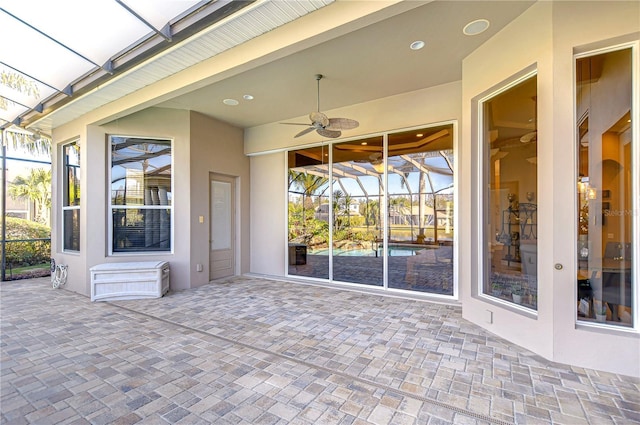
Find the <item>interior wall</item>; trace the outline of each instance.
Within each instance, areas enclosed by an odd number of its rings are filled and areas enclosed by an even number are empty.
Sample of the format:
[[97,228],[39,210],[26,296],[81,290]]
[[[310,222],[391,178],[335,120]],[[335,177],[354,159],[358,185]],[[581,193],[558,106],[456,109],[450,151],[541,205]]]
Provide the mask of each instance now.
[[[548,358],[552,356],[552,340],[549,335],[553,320],[552,300],[553,296],[552,250],[544,248],[551,245],[550,228],[552,217],[553,171],[546,166],[553,154],[551,131],[553,98],[552,93],[552,60],[551,3],[542,2],[534,5],[470,55],[463,62],[463,82],[462,103],[463,107],[461,163],[459,177],[461,202],[467,203],[461,208],[473,213],[461,215],[459,234],[460,242],[459,281],[463,287],[461,298],[463,305],[463,317],[517,344],[530,349]],[[524,312],[514,306],[498,303],[490,298],[478,296],[483,271],[480,262],[481,232],[483,221],[479,215],[484,188],[479,186],[479,167],[476,156],[481,150],[480,146],[483,140],[480,136],[473,110],[477,105],[478,98],[531,66],[537,67],[538,103],[538,135],[537,152],[538,176],[537,187],[531,186],[518,190],[522,195],[528,191],[535,192],[538,206],[538,315]]]
[[[286,199],[286,155],[283,149],[298,147],[320,142],[320,138],[314,134],[309,134],[300,139],[294,139],[293,135],[299,130],[276,123],[250,128],[245,131],[245,152],[251,154],[251,248],[251,272],[259,274],[275,276],[285,276],[285,270],[287,210]],[[360,125],[357,129],[346,131],[345,136],[353,138],[378,132],[393,130],[446,121],[460,121],[461,82],[456,82],[436,87],[403,94],[326,112],[330,116],[350,117],[359,121]]]
[[[209,173],[222,174],[236,178],[236,218],[236,275],[249,272],[250,221],[249,214],[250,208],[249,185],[250,180],[249,159],[243,152],[243,130],[199,113],[190,112],[190,156],[191,208],[189,220],[191,224],[190,243],[191,254],[190,275],[191,287],[199,286],[209,282],[209,251],[210,205]],[[197,263],[203,265],[202,271],[198,272],[196,268]],[[199,216],[204,216],[204,223],[199,223]]]

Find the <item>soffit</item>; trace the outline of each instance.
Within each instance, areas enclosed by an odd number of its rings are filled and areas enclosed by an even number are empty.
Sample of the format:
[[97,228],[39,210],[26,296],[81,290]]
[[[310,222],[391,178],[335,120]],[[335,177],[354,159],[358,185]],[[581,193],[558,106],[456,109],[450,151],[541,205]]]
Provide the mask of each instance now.
[[[516,18],[534,3],[530,1],[423,1],[410,3],[413,7],[381,20],[362,26],[294,53],[209,85],[160,103],[156,106],[196,111],[243,128],[303,118],[309,113],[316,110],[317,92],[315,74],[322,74],[320,93],[320,110],[326,111],[461,80],[463,59]],[[488,30],[479,35],[471,37],[463,34],[462,29],[468,23],[479,18],[488,19],[491,24]],[[422,50],[414,51],[409,48],[411,42],[422,39],[427,44]],[[230,107],[221,103],[227,96],[239,100],[239,106]],[[255,100],[242,101],[243,94],[251,94]],[[338,1],[325,9],[337,7]],[[291,135],[296,134],[298,129],[294,128]]]
[[[39,0],[0,0],[0,39],[4,40],[0,47],[0,71],[13,80],[0,86],[3,103],[0,107],[0,126],[5,127],[12,123],[49,133],[53,125],[62,124],[158,81],[331,3],[334,0],[303,0],[294,2],[222,0],[205,1],[185,0],[94,0],[90,1],[62,0],[54,2]],[[16,84],[22,84],[23,90],[14,90]]]
[[[344,24],[329,35],[311,40],[300,38],[293,28],[298,20],[312,26],[323,17],[319,10],[337,10],[347,2],[327,0],[273,1],[264,0],[256,2],[175,46],[57,109],[29,117],[28,127],[47,131],[175,74],[184,74],[201,62],[227,51],[233,52],[248,41],[277,33],[286,33],[291,45],[304,45],[288,52],[284,49],[256,65],[246,64],[225,76],[214,76],[215,82],[203,86],[202,82],[187,82],[173,93],[163,94],[145,105],[190,110],[245,128],[304,116],[316,108],[316,90],[314,74],[325,74],[321,88],[321,110],[329,110],[459,80],[462,73],[462,59],[524,12],[535,1],[426,1],[404,2],[383,18],[368,16]],[[468,22],[482,18],[491,21],[489,29],[478,36],[470,37],[462,34],[462,29]],[[222,100],[228,97],[241,98],[245,94],[252,94],[255,99],[232,108],[223,104]],[[407,48],[414,40],[424,40],[427,47],[417,52]]]

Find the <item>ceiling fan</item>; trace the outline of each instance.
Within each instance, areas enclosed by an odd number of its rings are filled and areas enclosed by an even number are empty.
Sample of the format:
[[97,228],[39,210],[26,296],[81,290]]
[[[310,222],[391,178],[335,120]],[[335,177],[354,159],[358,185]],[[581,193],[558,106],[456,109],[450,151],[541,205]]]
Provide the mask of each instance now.
[[317,88],[318,92],[317,101],[317,110],[308,114],[312,124],[302,123],[283,123],[281,124],[294,125],[302,125],[309,126],[294,136],[296,138],[304,135],[314,130],[322,136],[329,138],[336,138],[340,137],[342,133],[341,130],[346,130],[355,128],[359,126],[358,121],[346,118],[328,118],[324,113],[320,112],[320,81],[323,77],[322,73],[315,76],[317,83]]

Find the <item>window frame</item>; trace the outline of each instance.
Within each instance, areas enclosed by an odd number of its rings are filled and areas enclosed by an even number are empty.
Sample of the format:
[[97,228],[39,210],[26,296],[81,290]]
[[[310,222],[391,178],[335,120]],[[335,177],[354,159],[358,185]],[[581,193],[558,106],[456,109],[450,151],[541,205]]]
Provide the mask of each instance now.
[[[174,198],[172,197],[170,205],[122,205],[112,204],[111,188],[113,165],[112,163],[113,159],[111,152],[112,142],[113,138],[128,138],[143,139],[151,141],[163,141],[170,142],[171,185],[170,194],[174,193],[175,178],[174,163],[174,154],[175,140],[169,137],[137,136],[118,134],[109,134],[107,137],[107,159],[108,177],[106,194],[107,214],[107,242],[108,246],[107,250],[108,256],[132,256],[169,255],[174,253],[175,237]],[[170,241],[169,248],[165,250],[135,251],[137,250],[118,252],[113,250],[113,239],[114,235],[113,222],[113,213],[114,209],[142,209],[151,210],[155,209],[162,210],[170,209]]]
[[[334,187],[341,187],[334,181],[334,146],[344,143],[361,142],[370,138],[381,138],[382,144],[383,161],[380,174],[383,182],[382,187],[382,192],[378,195],[380,199],[380,227],[382,232],[383,252],[387,252],[389,235],[388,201],[389,197],[388,144],[390,136],[419,129],[431,129],[437,127],[450,125],[453,139],[451,150],[453,154],[452,166],[453,178],[453,196],[452,225],[455,230],[452,242],[453,258],[451,262],[452,266],[452,294],[406,289],[395,287],[389,285],[389,272],[388,255],[383,255],[382,285],[369,286],[356,282],[338,280],[334,275],[333,254],[329,255],[328,266],[328,277],[311,277],[300,274],[293,274],[289,273],[290,259],[294,257],[286,246],[291,243],[288,230],[290,221],[289,206],[291,192],[289,179],[284,179],[283,189],[285,194],[284,199],[284,216],[285,224],[283,233],[285,240],[285,252],[283,264],[286,276],[292,278],[302,278],[316,280],[330,285],[349,286],[354,285],[360,289],[371,288],[372,291],[397,292],[417,298],[436,299],[449,301],[459,300],[460,294],[458,278],[459,226],[459,165],[460,143],[458,126],[459,120],[444,120],[414,126],[388,130],[359,136],[329,140],[308,145],[298,145],[280,150],[285,153],[284,173],[286,177],[290,168],[289,155],[298,151],[315,148],[326,148],[327,161],[328,175],[329,186],[328,205],[334,205]],[[334,232],[333,225],[333,208],[328,208],[327,220],[329,224],[328,239],[328,246],[333,247]]]
[[[473,118],[476,134],[477,146],[474,153],[477,176],[476,198],[479,208],[476,218],[477,230],[474,239],[477,246],[477,266],[474,265],[477,283],[472,286],[472,295],[490,303],[498,305],[507,309],[537,319],[540,308],[539,302],[532,308],[494,296],[484,290],[486,284],[490,279],[490,267],[488,267],[490,242],[494,236],[491,232],[491,220],[489,190],[491,179],[490,174],[490,166],[488,162],[489,146],[485,144],[485,114],[484,109],[486,102],[532,78],[538,79],[539,73],[536,63],[512,75],[473,99],[475,113]],[[537,286],[536,296],[539,300],[539,286]],[[539,182],[539,169],[538,171],[536,188]],[[540,126],[536,123],[537,132]]]
[[[579,140],[579,135],[575,128],[584,117],[579,115],[577,99],[576,75],[577,73],[576,62],[580,59],[586,58],[627,49],[631,49],[631,103],[630,107],[631,123],[631,142],[632,146],[631,155],[632,172],[631,179],[632,190],[631,195],[632,202],[631,209],[631,228],[630,232],[632,244],[637,244],[640,239],[640,172],[638,165],[640,165],[640,124],[640,94],[637,90],[640,86],[640,68],[638,64],[640,60],[640,41],[636,40],[619,44],[587,49],[575,49],[572,58],[573,104],[573,167],[577,176],[579,156],[578,148]],[[640,271],[640,249],[632,249],[631,283],[632,311],[631,326],[625,327],[605,322],[592,322],[581,319],[574,313],[574,325],[576,329],[605,330],[610,334],[640,334]],[[578,193],[574,189],[573,234],[572,232],[574,244],[578,242]],[[575,275],[578,270],[578,253],[576,252],[572,267]],[[577,299],[579,289],[575,287],[573,299]],[[576,313],[578,308],[574,307],[574,312]]]
[[[66,211],[78,211],[78,215],[80,215],[82,201],[80,196],[77,205],[67,205],[69,200],[69,192],[68,169],[70,167],[77,168],[80,172],[82,171],[80,154],[81,150],[80,144],[78,139],[61,145],[62,166],[63,172],[62,193],[61,212],[62,231],[61,233],[62,239],[61,243],[63,252],[78,253],[82,250],[80,249],[81,242],[82,226],[78,225],[78,249],[69,248],[66,246],[67,234],[65,215]],[[77,166],[69,164],[66,152],[67,148],[74,145],[78,148],[78,164]],[[79,176],[77,180],[81,180]],[[81,220],[80,216],[77,219]]]

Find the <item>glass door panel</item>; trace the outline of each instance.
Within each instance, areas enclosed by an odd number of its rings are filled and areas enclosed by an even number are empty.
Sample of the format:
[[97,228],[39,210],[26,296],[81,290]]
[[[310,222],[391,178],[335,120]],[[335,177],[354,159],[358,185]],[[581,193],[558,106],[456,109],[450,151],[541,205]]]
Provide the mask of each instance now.
[[329,212],[328,207],[329,201],[328,146],[319,146],[289,152],[288,157],[288,274],[314,278],[329,279]]
[[[377,286],[383,286],[383,259],[382,255],[383,239],[383,230],[381,218],[381,206],[383,206],[384,180],[383,141],[382,137],[374,137],[368,139],[334,144],[332,156],[333,161],[332,172],[333,181],[331,186],[332,248],[333,280]],[[328,200],[325,209],[330,209]]]
[[388,205],[388,287],[394,288],[449,295],[453,295],[453,205],[454,185],[453,156],[453,124],[445,125],[390,134],[388,140],[388,158],[387,163],[389,200]]

